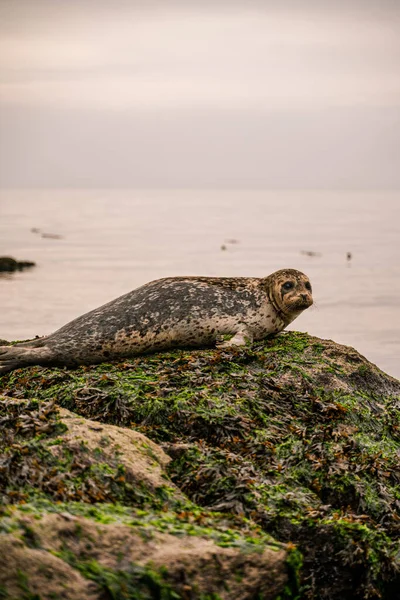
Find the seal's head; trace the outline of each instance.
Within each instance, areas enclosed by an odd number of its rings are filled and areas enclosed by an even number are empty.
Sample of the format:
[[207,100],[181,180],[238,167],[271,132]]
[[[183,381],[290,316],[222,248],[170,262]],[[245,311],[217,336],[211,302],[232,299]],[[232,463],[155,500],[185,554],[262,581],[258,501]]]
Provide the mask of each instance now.
[[271,274],[268,278],[268,286],[269,298],[274,307],[282,316],[285,321],[290,322],[302,312],[313,304],[312,289],[310,282],[307,276],[301,272],[293,269],[284,269]]

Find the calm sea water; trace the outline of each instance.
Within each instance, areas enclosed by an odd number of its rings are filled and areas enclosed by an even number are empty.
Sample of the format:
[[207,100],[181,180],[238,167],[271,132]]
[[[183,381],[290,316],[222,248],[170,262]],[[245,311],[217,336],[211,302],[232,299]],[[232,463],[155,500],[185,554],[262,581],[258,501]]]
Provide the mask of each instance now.
[[[24,272],[0,277],[0,338],[23,339],[50,333],[72,319],[152,279],[174,275],[263,276],[283,267],[297,268],[308,274],[312,282],[316,304],[293,323],[290,328],[353,346],[388,373],[400,378],[400,192],[253,191],[133,190],[14,190],[0,192],[0,254],[36,261],[38,267]],[[47,233],[61,235],[62,239],[43,238],[31,228]],[[318,252],[319,256],[306,256],[301,251]],[[346,259],[346,252],[352,252],[350,264]]]

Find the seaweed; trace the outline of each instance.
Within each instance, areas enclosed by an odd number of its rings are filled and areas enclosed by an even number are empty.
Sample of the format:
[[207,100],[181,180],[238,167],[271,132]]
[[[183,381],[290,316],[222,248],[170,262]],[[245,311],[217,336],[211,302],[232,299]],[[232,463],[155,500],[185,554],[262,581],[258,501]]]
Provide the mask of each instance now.
[[[115,503],[153,511],[165,510],[166,502],[178,514],[198,514],[215,528],[221,513],[240,530],[250,522],[294,553],[301,598],[335,600],[374,598],[394,599],[400,586],[400,465],[400,383],[386,375],[351,348],[292,331],[257,344],[230,350],[176,351],[134,358],[119,364],[105,364],[73,370],[34,368],[12,372],[2,378],[8,432],[3,449],[8,468],[0,470],[0,484],[7,502],[33,501],[33,489],[56,501],[90,503]],[[38,464],[27,461],[30,456],[49,471],[54,455],[42,441],[48,435],[56,444],[62,422],[53,417],[54,402],[87,418],[134,429],[160,445],[172,459],[166,470],[170,480],[188,499],[155,498],[153,490],[134,495],[118,463],[100,458],[96,465],[86,459],[84,446],[76,449],[79,467],[63,446],[63,472],[71,474],[68,495],[50,484],[47,475],[34,476]],[[50,412],[42,419],[37,416],[38,410]],[[289,594],[295,594],[296,586],[292,582]],[[21,469],[28,474],[21,480]]]

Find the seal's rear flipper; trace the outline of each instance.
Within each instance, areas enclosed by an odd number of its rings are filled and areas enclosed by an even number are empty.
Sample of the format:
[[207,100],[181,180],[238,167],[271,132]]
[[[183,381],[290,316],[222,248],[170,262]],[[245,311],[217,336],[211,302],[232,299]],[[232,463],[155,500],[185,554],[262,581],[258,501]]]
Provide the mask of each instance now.
[[43,348],[26,348],[15,346],[0,346],[0,374],[4,374],[15,369],[32,365],[44,365],[49,363],[50,355],[49,349],[45,347]]

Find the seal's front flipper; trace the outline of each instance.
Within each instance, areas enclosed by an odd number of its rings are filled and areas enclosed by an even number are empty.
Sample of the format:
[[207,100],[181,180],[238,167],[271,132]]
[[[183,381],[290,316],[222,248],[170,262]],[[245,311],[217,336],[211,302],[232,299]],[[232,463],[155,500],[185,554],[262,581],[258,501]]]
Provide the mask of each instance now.
[[245,326],[244,326],[238,330],[233,336],[233,337],[228,340],[215,344],[218,349],[228,348],[234,346],[244,346],[253,342],[253,336],[250,330]]

